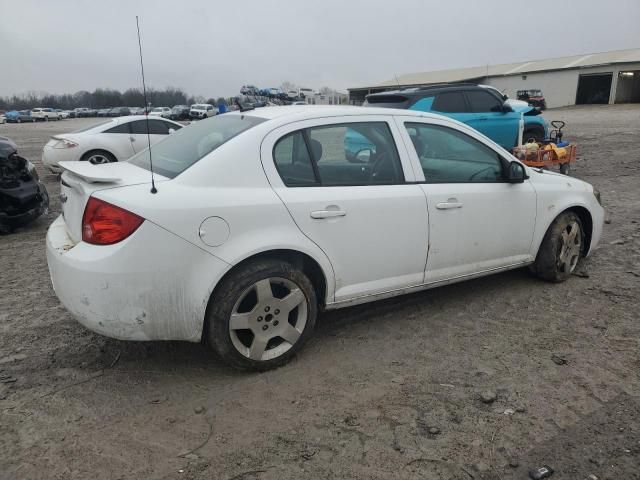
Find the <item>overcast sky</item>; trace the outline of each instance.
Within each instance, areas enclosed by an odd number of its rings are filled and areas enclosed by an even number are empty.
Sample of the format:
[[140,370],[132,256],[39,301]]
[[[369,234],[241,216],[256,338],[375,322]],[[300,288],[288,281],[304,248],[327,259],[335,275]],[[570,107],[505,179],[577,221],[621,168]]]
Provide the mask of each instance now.
[[122,89],[141,85],[134,15],[140,16],[147,85],[159,88],[175,85],[194,95],[225,96],[236,94],[243,83],[264,87],[279,86],[284,80],[315,89],[325,86],[341,89],[383,81],[405,73],[474,66],[640,47],[640,0],[482,0],[360,0],[188,0],[0,0],[0,96],[32,90],[53,93],[68,93],[100,87]]

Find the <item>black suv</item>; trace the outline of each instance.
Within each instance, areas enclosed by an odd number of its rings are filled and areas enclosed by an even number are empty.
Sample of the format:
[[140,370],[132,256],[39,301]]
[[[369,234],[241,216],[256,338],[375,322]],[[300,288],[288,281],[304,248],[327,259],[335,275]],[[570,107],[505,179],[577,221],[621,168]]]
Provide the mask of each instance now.
[[493,87],[466,83],[464,84],[444,84],[398,90],[371,94],[366,97],[364,106],[406,109],[435,113],[449,117],[462,122],[476,129],[506,149],[511,150],[517,142],[520,116],[524,114],[524,138],[534,138],[541,141],[547,136],[548,130],[545,120],[539,116],[540,111],[529,106],[511,104],[508,98]]

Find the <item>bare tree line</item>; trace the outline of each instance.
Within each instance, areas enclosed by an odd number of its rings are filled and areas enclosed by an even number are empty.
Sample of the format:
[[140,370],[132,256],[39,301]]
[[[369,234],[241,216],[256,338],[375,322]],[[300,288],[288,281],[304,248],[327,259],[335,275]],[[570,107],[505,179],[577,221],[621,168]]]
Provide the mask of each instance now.
[[[73,94],[53,94],[33,92],[5,97],[0,97],[0,109],[9,110],[21,110],[39,107],[45,107],[68,110],[79,107],[86,107],[95,109],[121,106],[144,106],[144,97],[141,89],[133,88],[120,92],[119,90],[97,88],[93,92],[85,91],[80,91]],[[191,96],[177,88],[169,87],[163,90],[153,89],[147,89],[147,100],[154,106],[172,106],[182,104],[189,105],[200,102],[205,102],[205,98]],[[208,100],[214,100],[214,96]]]

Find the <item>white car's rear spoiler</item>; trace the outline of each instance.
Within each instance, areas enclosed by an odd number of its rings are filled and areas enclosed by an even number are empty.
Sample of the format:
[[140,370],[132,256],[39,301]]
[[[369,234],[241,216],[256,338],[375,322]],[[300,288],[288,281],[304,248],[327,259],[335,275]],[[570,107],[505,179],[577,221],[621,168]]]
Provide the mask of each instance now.
[[89,183],[114,183],[122,180],[121,176],[117,173],[122,173],[121,169],[111,167],[118,164],[101,164],[95,165],[85,161],[62,161],[58,164],[63,170],[68,171]]

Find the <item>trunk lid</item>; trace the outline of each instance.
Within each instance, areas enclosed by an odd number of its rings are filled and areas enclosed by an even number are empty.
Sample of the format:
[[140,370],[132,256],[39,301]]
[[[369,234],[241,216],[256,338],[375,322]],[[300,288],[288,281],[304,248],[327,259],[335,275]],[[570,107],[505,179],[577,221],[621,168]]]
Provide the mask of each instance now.
[[[63,217],[65,221],[69,235],[76,243],[82,240],[82,219],[87,201],[93,193],[101,190],[127,187],[127,186],[151,183],[151,172],[127,162],[121,162],[97,165],[86,162],[59,162],[64,171],[61,177],[61,184],[60,197]],[[169,180],[165,177],[155,174],[156,183]]]

